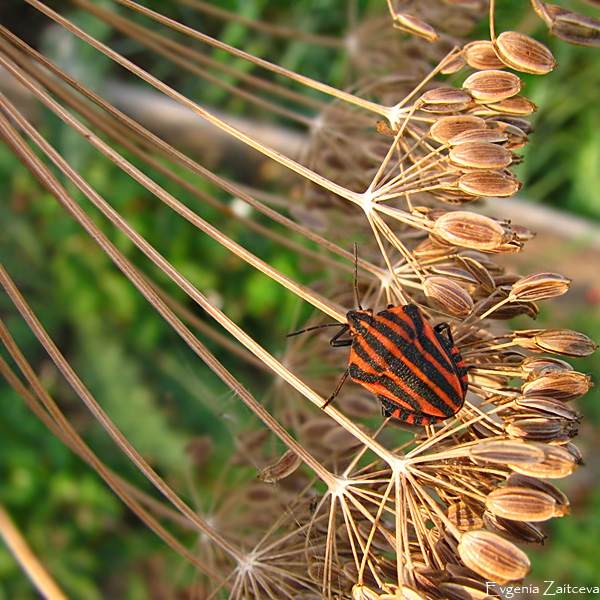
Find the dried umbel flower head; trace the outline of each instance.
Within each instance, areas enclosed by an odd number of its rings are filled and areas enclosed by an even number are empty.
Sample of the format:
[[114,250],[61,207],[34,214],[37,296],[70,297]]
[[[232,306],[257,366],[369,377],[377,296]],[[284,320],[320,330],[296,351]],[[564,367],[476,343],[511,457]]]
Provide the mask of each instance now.
[[[522,79],[502,66],[540,75],[555,66],[551,53],[533,39],[509,32],[450,52],[429,74],[422,72],[432,60],[407,52],[410,72],[380,81],[360,81],[362,97],[311,83],[337,99],[312,120],[312,143],[303,165],[237,131],[239,138],[312,182],[306,205],[286,192],[269,207],[229,181],[210,178],[295,234],[285,237],[244,218],[240,222],[303,256],[309,269],[319,264],[326,276],[311,288],[291,280],[159,189],[159,197],[232,252],[343,325],[332,341],[336,351],[319,334],[291,338],[284,361],[278,361],[119,220],[112,221],[200,306],[240,342],[254,364],[280,377],[272,391],[256,400],[163,304],[141,274],[130,278],[191,347],[263,423],[265,427],[237,433],[231,460],[217,466],[224,477],[211,480],[214,507],[207,518],[183,504],[162,481],[152,480],[190,525],[201,533],[198,555],[176,545],[181,554],[216,582],[207,595],[249,599],[392,598],[485,597],[485,581],[518,582],[528,573],[530,561],[517,543],[541,543],[545,537],[537,523],[568,513],[568,500],[549,481],[570,475],[582,461],[573,440],[581,416],[569,403],[587,392],[592,381],[560,358],[538,356],[586,357],[596,346],[587,336],[562,329],[507,331],[496,322],[517,315],[537,316],[538,303],[564,294],[570,285],[567,277],[546,271],[523,276],[505,273],[498,255],[521,250],[533,235],[525,227],[462,208],[482,196],[509,197],[521,187],[510,170],[520,159],[514,151],[526,143],[531,127],[525,116],[536,108],[520,94]],[[425,15],[395,12],[391,17],[402,30],[430,39],[438,34]],[[200,469],[215,452],[202,438],[187,448]],[[435,83],[437,72],[457,72],[468,69],[461,88]],[[26,143],[17,147],[45,183],[53,182],[51,170],[42,171]],[[187,168],[202,169],[170,147],[160,145],[161,156],[176,156]],[[361,238],[360,260],[348,253],[348,239]],[[295,245],[296,234],[320,246],[320,253]],[[29,133],[27,123],[0,98],[4,110]],[[249,464],[245,474],[225,485],[226,473]],[[210,120],[229,132],[236,129],[212,114]],[[175,547],[174,539],[155,521],[155,530]],[[96,240],[104,234],[79,215]],[[215,201],[215,205],[232,220],[239,215]],[[545,14],[558,23],[559,13],[547,5]],[[133,269],[125,258],[118,263],[128,275]],[[374,52],[363,63],[371,76]],[[82,129],[87,139],[100,144],[99,137]],[[154,139],[150,134],[135,141],[141,146]],[[414,3],[426,14],[431,2]],[[18,300],[0,270],[3,286]],[[12,131],[2,112],[2,131]],[[146,189],[158,189],[140,174]],[[155,474],[136,456],[145,473]],[[276,72],[300,80],[280,67]],[[119,157],[129,173],[135,169]],[[354,270],[355,289],[348,283]]]

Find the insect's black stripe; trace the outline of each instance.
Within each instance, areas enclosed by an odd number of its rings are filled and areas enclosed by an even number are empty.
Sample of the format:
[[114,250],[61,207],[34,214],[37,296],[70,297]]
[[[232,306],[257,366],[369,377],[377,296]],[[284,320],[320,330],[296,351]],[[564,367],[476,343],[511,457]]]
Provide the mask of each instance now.
[[[366,328],[361,337],[356,339],[353,347],[359,346],[361,340],[383,359],[388,369],[396,374],[419,396],[426,394],[424,399],[444,414],[455,409],[462,404],[462,399],[458,395],[457,390],[443,373],[428,361],[423,361],[423,354],[418,348],[402,339],[399,334],[385,325],[382,321],[377,321],[376,326]],[[440,363],[448,366],[450,373],[457,375],[454,365],[448,362],[448,357],[442,355],[429,341],[427,346],[435,351],[435,355],[441,358]],[[373,333],[373,329],[390,341],[393,346],[393,350],[385,346]],[[368,362],[369,358],[366,352],[362,355],[357,351],[361,357]],[[443,393],[444,397],[436,392],[435,385]],[[391,391],[390,383],[384,386]],[[396,384],[390,379],[391,384]]]

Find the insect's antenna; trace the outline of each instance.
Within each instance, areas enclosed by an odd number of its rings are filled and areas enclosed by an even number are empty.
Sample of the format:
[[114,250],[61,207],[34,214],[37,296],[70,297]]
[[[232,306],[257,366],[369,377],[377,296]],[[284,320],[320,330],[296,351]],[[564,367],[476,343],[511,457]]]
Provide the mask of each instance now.
[[357,265],[358,261],[357,245],[355,241],[354,246],[354,286],[357,304],[360,310],[362,310],[362,308],[359,296],[358,287],[357,277],[358,269]]
[[329,324],[324,324],[310,327],[302,330],[291,333],[286,335],[286,337],[290,337],[298,335],[304,333],[312,331],[318,329],[328,327],[338,326],[339,327],[343,327],[346,325],[342,323],[327,323]]

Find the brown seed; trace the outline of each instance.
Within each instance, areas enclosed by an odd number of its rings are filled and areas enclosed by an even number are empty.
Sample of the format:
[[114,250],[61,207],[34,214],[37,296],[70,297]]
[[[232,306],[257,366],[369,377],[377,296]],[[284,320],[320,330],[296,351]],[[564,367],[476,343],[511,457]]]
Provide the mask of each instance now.
[[484,585],[471,579],[473,585],[466,585],[460,582],[453,581],[440,584],[439,591],[442,592],[444,598],[451,600],[486,600],[493,596],[487,592]]
[[459,111],[468,107],[472,102],[471,96],[466,92],[458,88],[446,87],[441,87],[424,92],[418,102],[418,107],[423,110],[430,112],[437,112],[442,113]]
[[539,447],[519,441],[507,440],[493,440],[481,442],[469,449],[469,457],[477,464],[483,465],[489,463],[504,465],[509,464],[513,465],[518,464],[527,465],[536,464],[544,460],[545,456],[544,450]]
[[521,439],[525,441],[529,441],[551,443],[555,442],[559,443],[567,441],[576,435],[576,431],[571,423],[559,418],[535,417],[531,418],[517,419],[506,425],[505,430],[508,436],[515,439]]
[[529,397],[521,396],[514,401],[515,407],[524,411],[530,411],[544,414],[573,422],[578,421],[581,415],[574,409],[562,401],[548,397]]
[[465,58],[461,55],[455,55],[451,60],[445,61],[443,66],[440,71],[441,74],[452,74],[457,72],[461,70],[465,66],[466,62]]
[[477,128],[464,131],[454,136],[447,141],[450,146],[454,146],[468,142],[477,142],[500,143],[506,142],[508,139],[508,135],[498,129],[486,128]]
[[537,376],[546,374],[550,372],[564,372],[573,370],[573,367],[565,361],[560,359],[547,357],[529,357],[521,363],[520,368],[526,373],[532,372],[533,378],[537,378]]
[[592,385],[591,376],[574,371],[563,373],[549,373],[543,376],[527,382],[522,385],[521,390],[524,396],[547,396],[567,402],[578,398],[584,395]]
[[535,463],[513,463],[509,464],[510,468],[514,471],[521,474],[546,479],[557,479],[565,477],[571,474],[577,467],[579,463],[574,455],[566,448],[562,446],[542,444],[532,444],[527,444],[528,446],[541,448],[546,455],[542,461]]
[[481,260],[478,260],[473,257],[464,255],[458,257],[458,259],[474,276],[484,289],[485,291],[489,292],[493,291],[496,287],[492,276],[489,270],[483,265]]
[[[520,116],[507,115],[502,115],[495,118],[498,123],[504,123],[516,127],[522,131],[526,136],[534,130],[529,120],[524,117]],[[490,121],[487,121],[488,125],[491,126]]]
[[536,523],[522,522],[502,518],[489,512],[484,512],[483,519],[486,529],[510,540],[542,544],[547,537]]
[[479,529],[483,527],[483,521],[480,514],[475,511],[470,505],[461,500],[450,505],[447,510],[447,515],[450,521],[463,531],[475,529]]
[[457,211],[444,214],[435,221],[433,229],[434,233],[450,244],[478,250],[490,251],[506,242],[511,237],[502,225],[489,217],[465,211]]
[[557,5],[548,4],[544,6],[551,18],[551,23],[550,32],[554,35],[568,42],[576,45],[597,47],[600,46],[600,21],[592,17],[572,12]]
[[302,463],[302,459],[293,450],[287,450],[280,458],[280,459],[273,464],[264,468],[257,477],[265,483],[275,483],[292,474]]
[[570,504],[566,495],[554,485],[546,481],[516,473],[511,474],[507,480],[507,486],[526,487],[542,491],[554,498],[556,505],[556,509],[560,512],[560,516],[570,513]]
[[506,65],[516,70],[527,73],[542,75],[550,72],[557,64],[551,52],[547,47],[531,37],[515,31],[508,31],[500,33],[494,42],[494,46],[498,56]]
[[506,65],[498,58],[492,41],[483,40],[471,42],[464,46],[463,53],[466,61],[468,65],[476,69],[484,70],[489,69],[502,69]]
[[486,107],[496,112],[510,115],[521,116],[526,116],[530,115],[537,110],[537,106],[525,97],[517,95],[497,102],[489,103],[485,103]]
[[467,142],[454,147],[449,152],[449,158],[451,163],[459,167],[474,168],[490,170],[504,169],[512,164],[512,153],[503,147],[491,143],[479,142]]
[[488,531],[481,530],[463,533],[458,548],[458,552],[465,565],[477,573],[487,581],[493,581],[502,585],[509,582],[521,580],[529,571],[530,565],[527,555],[513,544]]
[[475,284],[479,283],[476,277],[469,271],[453,265],[442,264],[437,266],[432,266],[431,271],[437,275],[441,275],[449,278],[467,283]]
[[430,42],[437,40],[439,36],[433,27],[424,21],[406,13],[396,13],[394,16],[394,27],[406,32],[417,35],[425,39]]
[[458,284],[454,281],[445,277],[437,276],[430,276],[424,282],[424,292],[427,297],[433,300],[440,305],[451,314],[459,316],[467,316],[472,310],[474,305],[473,300],[469,294]]
[[463,82],[463,88],[469,91],[472,97],[479,101],[492,102],[497,102],[516,95],[524,85],[521,79],[515,74],[506,71],[494,70],[477,71],[471,75]]
[[451,244],[444,242],[434,235],[430,234],[428,238],[424,240],[413,250],[413,254],[416,258],[423,259],[427,259],[445,257],[449,254],[449,252],[453,247]]
[[512,287],[511,296],[523,301],[538,301],[544,299],[548,299],[562,295],[568,291],[570,280],[559,274],[548,272],[539,272],[523,277],[516,282]]
[[457,183],[459,189],[478,196],[495,197],[508,197],[514,195],[523,185],[511,175],[500,171],[481,171],[462,174]]
[[543,330],[536,334],[533,339],[535,349],[529,346],[530,349],[558,354],[571,357],[586,357],[593,353],[598,347],[590,338],[583,334],[572,330]]
[[451,138],[460,133],[468,130],[484,128],[486,123],[482,118],[466,115],[458,115],[456,116],[448,116],[440,118],[431,125],[429,132],[429,137],[441,143],[445,143]]
[[514,125],[507,123],[502,120],[491,119],[487,121],[488,127],[498,129],[507,135],[508,139],[504,146],[508,149],[517,149],[522,147],[527,143],[528,139],[525,133],[519,128]]

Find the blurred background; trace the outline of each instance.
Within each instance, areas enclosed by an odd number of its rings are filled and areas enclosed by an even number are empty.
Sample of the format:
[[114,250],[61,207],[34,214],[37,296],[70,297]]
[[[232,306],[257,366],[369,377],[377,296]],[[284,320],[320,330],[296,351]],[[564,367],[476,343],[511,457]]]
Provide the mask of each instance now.
[[[197,360],[74,221],[43,190],[9,149],[0,143],[0,259],[66,357],[136,448],[201,511],[209,509],[200,484],[215,473],[197,470],[189,444],[209,433],[216,455],[228,456],[238,419],[247,418],[227,388]],[[489,200],[483,209],[529,227],[538,234],[523,254],[507,257],[508,268],[522,271],[555,270],[574,280],[570,294],[543,305],[537,324],[519,320],[514,327],[572,328],[600,341],[600,55],[597,49],[579,48],[549,38],[546,29],[525,0],[505,0],[498,5],[497,30],[515,29],[535,37],[550,46],[560,66],[545,77],[523,75],[526,96],[540,107],[532,118],[535,129],[516,174],[525,186],[516,199]],[[71,597],[83,599],[194,598],[192,573],[120,503],[99,477],[68,450],[32,414],[10,387],[0,380],[0,499],[42,561]],[[0,90],[15,100],[45,137],[147,237],[180,271],[211,292],[230,317],[275,354],[283,352],[285,336],[309,315],[296,299],[172,213],[20,89],[6,72],[0,70]],[[5,0],[0,7],[0,24],[23,38],[85,84],[204,165],[224,175],[269,192],[285,174],[241,145],[235,144],[119,69],[103,55],[61,31],[23,1]],[[587,464],[560,486],[570,497],[573,515],[548,524],[549,543],[541,549],[527,549],[534,563],[528,583],[541,585],[546,580],[581,585],[600,585],[597,562],[600,545],[600,399],[597,386],[579,404],[584,417],[576,440]],[[267,111],[253,110],[230,93],[146,52],[140,44],[69,2],[54,2],[53,7],[193,100],[210,106],[293,155],[305,142],[303,130]],[[254,30],[207,13],[198,13],[181,1],[145,3],[179,21],[262,58],[342,89],[347,85],[349,67],[343,44],[319,45]],[[221,0],[217,6],[266,23],[341,40],[364,19],[386,13],[385,2],[325,0],[289,3],[260,0]],[[79,431],[113,468],[135,483],[141,477],[112,445],[63,381],[5,295],[0,294],[0,314],[22,350]],[[227,215],[203,205],[200,214],[299,282],[317,280],[320,272],[308,272],[293,251],[283,252],[269,240],[228,221]],[[0,544],[0,600],[26,599],[38,597],[6,548]],[[259,389],[270,380],[222,347],[222,343],[206,342],[241,380]],[[241,73],[255,68],[216,49],[203,48],[206,53]],[[599,378],[599,353],[587,359],[573,359],[574,368]],[[144,262],[117,234],[118,247],[138,265]],[[482,21],[469,36],[487,40],[487,24]],[[190,300],[173,289],[173,299],[194,313]],[[198,199],[177,189],[176,196],[196,208]],[[173,582],[164,582],[160,576],[173,561]],[[172,184],[158,171],[154,180],[168,189]],[[235,211],[239,205],[212,187]],[[158,283],[166,283],[145,264]],[[312,94],[298,85],[295,91]],[[3,347],[0,354],[11,363]]]

